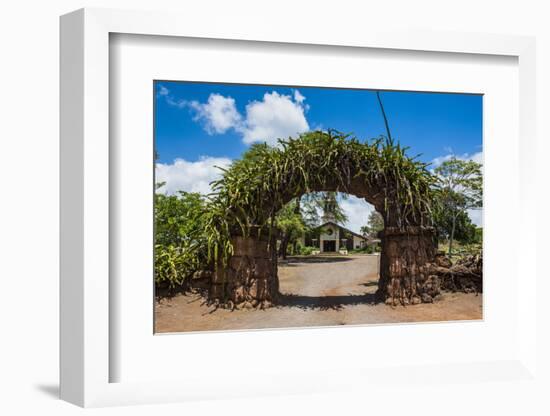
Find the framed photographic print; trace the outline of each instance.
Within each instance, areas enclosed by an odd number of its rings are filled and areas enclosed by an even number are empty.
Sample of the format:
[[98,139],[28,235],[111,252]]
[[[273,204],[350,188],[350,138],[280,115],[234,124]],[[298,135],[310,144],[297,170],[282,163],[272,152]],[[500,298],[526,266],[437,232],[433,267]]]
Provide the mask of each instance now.
[[[534,40],[523,37],[346,29],[329,35],[321,29],[280,31],[275,25],[247,26],[246,36],[232,32],[233,23],[209,28],[187,15],[86,9],[61,17],[61,397],[82,407],[347,390],[385,395],[384,385],[398,379],[400,395],[413,394],[410,386],[431,383],[502,381],[535,383],[536,305],[531,295],[537,279],[527,242],[533,239],[535,219],[526,213],[534,162]],[[513,242],[515,248],[503,263],[498,253]],[[519,217],[522,227],[509,228],[510,215]]]
[[[155,117],[155,333],[406,322],[482,319],[482,94],[366,90],[339,88],[158,81],[154,81]],[[424,303],[430,306],[405,307]],[[370,141],[359,138],[370,134]]]

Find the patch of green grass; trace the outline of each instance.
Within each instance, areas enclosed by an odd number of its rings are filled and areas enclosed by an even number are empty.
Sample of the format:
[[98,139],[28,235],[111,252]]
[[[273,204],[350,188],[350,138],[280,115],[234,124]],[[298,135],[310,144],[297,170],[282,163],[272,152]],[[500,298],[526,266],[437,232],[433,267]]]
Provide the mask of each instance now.
[[[481,253],[482,249],[482,244],[480,243],[465,244],[458,241],[453,241],[453,246],[452,251],[451,260],[454,264],[458,259],[471,255],[475,255]],[[443,241],[438,244],[438,249],[448,255],[449,245],[448,241]]]

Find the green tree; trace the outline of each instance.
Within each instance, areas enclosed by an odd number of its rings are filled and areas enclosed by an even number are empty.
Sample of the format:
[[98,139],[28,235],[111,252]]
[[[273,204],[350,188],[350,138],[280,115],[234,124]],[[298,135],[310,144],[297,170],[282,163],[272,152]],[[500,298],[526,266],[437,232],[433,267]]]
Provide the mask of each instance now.
[[438,237],[450,240],[451,233],[453,228],[453,218],[454,220],[454,231],[453,240],[465,243],[473,243],[477,242],[476,231],[476,227],[472,222],[470,218],[466,212],[459,212],[456,216],[451,210],[441,209],[441,205],[435,205],[433,214],[434,224]]
[[283,208],[277,213],[275,223],[278,230],[280,239],[279,256],[284,259],[286,259],[289,245],[293,243],[306,232],[306,227],[300,211],[300,206],[296,198],[290,202],[283,206]]
[[376,237],[378,233],[384,229],[384,221],[382,215],[377,211],[372,211],[369,215],[367,225],[361,227],[360,231],[363,235],[368,236]]
[[310,194],[306,194],[298,200],[300,205],[300,211],[302,215],[304,223],[308,229],[312,229],[321,225],[321,218],[319,214],[318,206],[319,206],[316,200]]
[[304,222],[311,227],[315,227],[321,225],[322,216],[319,216],[319,212],[325,212],[327,202],[330,202],[330,213],[336,223],[341,224],[347,222],[348,218],[339,201],[339,198],[343,199],[347,199],[347,194],[334,192],[314,192],[303,195],[300,199],[301,212],[304,218]]
[[[202,268],[208,263],[208,247],[204,229],[204,223],[205,201],[204,197],[197,193],[180,192],[176,195],[166,195],[159,193],[155,194],[155,280],[157,284],[166,284],[171,287],[182,284],[193,272]],[[157,189],[163,185],[159,184]]]
[[478,244],[482,244],[483,240],[483,228],[481,227],[477,227],[476,229],[475,227],[474,239],[473,237],[472,243]]
[[444,162],[434,170],[437,180],[434,193],[436,205],[435,210],[440,212],[434,216],[437,218],[449,218],[450,222],[449,243],[449,255],[452,255],[452,247],[456,232],[458,220],[462,216],[467,215],[467,210],[481,208],[482,206],[482,179],[481,164],[470,160],[469,161],[461,160],[454,157]]

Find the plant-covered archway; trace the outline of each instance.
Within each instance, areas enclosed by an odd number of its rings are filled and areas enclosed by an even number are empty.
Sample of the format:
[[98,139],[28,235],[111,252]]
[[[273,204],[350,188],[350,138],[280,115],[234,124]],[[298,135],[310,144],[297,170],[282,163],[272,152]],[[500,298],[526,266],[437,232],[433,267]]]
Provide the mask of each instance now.
[[280,146],[254,145],[241,160],[235,162],[214,185],[215,195],[209,207],[206,222],[209,250],[214,266],[209,293],[209,298],[237,304],[248,301],[254,304],[277,302],[278,290],[275,219],[276,213],[292,199],[311,192],[332,191],[348,193],[364,199],[371,204],[384,216],[384,229],[381,234],[382,246],[378,297],[383,301],[414,303],[430,300],[428,292],[434,294],[427,267],[435,255],[430,206],[430,190],[433,179],[425,164],[407,156],[404,148],[388,139],[379,139],[366,142],[332,131],[327,132],[317,131],[304,134],[297,138],[280,141]]

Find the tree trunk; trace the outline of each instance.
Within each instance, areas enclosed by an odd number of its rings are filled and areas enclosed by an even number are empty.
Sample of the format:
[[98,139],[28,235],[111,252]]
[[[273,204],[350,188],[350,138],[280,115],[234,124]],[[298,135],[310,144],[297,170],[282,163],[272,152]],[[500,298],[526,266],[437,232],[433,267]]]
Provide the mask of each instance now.
[[234,252],[227,265],[218,264],[211,283],[209,294],[210,300],[226,305],[232,308],[241,305],[254,307],[258,306],[265,307],[276,301],[279,290],[277,271],[277,254],[275,248],[275,237],[270,242],[266,239],[251,237],[234,237],[232,241]]
[[449,258],[452,254],[452,248],[454,237],[455,230],[456,226],[456,220],[457,216],[453,214],[453,218],[451,232],[449,242],[449,248],[448,252]]
[[382,250],[380,262],[380,280],[377,294],[381,301],[394,305],[398,303],[405,305],[433,301],[433,297],[439,293],[438,278],[430,275],[430,264],[434,259],[436,250],[433,240],[433,228],[410,226],[403,229],[396,227],[388,227],[381,232],[382,242]]
[[282,238],[281,240],[281,244],[279,250],[279,257],[280,257],[284,260],[286,260],[287,256],[288,247],[289,241],[289,235],[285,234]]
[[[381,232],[382,242],[382,250],[380,262],[380,277],[377,294],[380,300],[393,305],[399,303],[404,305],[433,301],[433,297],[439,294],[439,278],[430,274],[430,263],[434,261],[436,249],[433,239],[433,228],[411,226],[404,229],[396,227],[388,227]],[[219,302],[230,307],[267,306],[278,301],[279,283],[277,273],[277,252],[275,248],[275,236],[269,242],[266,238],[244,237],[233,237],[232,242],[235,252],[226,265],[219,264],[212,276],[209,294],[210,300]]]

